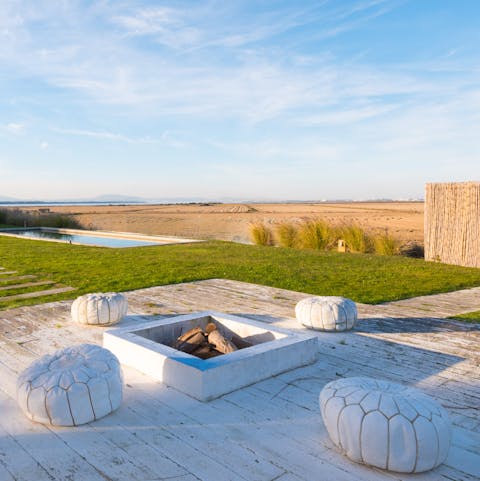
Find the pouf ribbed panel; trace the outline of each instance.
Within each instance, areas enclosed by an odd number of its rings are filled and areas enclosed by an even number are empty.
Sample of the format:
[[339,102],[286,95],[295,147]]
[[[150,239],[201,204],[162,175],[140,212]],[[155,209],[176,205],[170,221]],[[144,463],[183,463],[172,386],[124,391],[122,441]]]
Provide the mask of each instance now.
[[357,311],[355,302],[346,298],[334,296],[318,296],[304,299],[297,303],[295,310],[297,320],[304,326],[311,329],[326,331],[343,331],[353,329],[357,322]]
[[415,389],[398,384],[364,377],[351,377],[328,383],[320,393],[320,408],[323,420],[332,441],[353,461],[397,472],[412,473],[423,472],[434,468],[442,463],[447,457],[450,444],[451,432],[450,422],[447,413],[435,400]]
[[82,344],[57,351],[51,355],[46,355],[34,362],[25,370],[21,373],[17,381],[17,400],[21,408],[27,417],[36,422],[61,426],[73,426],[90,422],[109,414],[120,406],[122,400],[123,378],[119,362],[115,355],[108,350],[96,345]]
[[79,324],[88,325],[109,326],[117,323],[126,315],[128,308],[128,302],[126,297],[119,293],[92,293],[79,297],[72,303],[71,310],[71,316],[73,321]]

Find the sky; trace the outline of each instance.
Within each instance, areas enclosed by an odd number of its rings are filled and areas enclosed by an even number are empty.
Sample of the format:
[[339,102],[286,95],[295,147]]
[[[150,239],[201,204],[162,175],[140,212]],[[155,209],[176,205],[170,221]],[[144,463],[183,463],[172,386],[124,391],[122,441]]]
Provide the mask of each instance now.
[[422,198],[426,182],[480,180],[480,2],[473,0],[375,0],[259,1],[29,0],[0,0],[0,197],[57,200],[116,194],[153,199],[269,200],[396,199]]

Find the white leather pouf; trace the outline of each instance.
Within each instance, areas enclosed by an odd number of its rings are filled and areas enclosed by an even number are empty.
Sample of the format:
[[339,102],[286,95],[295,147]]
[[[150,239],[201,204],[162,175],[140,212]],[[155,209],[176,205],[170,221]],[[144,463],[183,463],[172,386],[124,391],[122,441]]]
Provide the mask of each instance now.
[[17,400],[25,415],[32,420],[42,423],[63,426],[75,426],[96,420],[112,412],[120,406],[122,398],[123,380],[121,368],[118,360],[115,355],[108,350],[96,345],[82,344],[57,351],[52,355],[46,355],[34,362],[24,371],[20,375],[17,381]]
[[297,320],[304,326],[311,329],[326,331],[343,331],[353,329],[357,322],[357,311],[355,302],[347,298],[332,296],[318,296],[304,299],[297,303],[295,310]]
[[407,473],[418,473],[432,469],[441,464],[447,457],[450,445],[451,429],[447,413],[435,400],[415,389],[398,384],[364,377],[351,377],[328,383],[320,393],[320,408],[323,420],[332,441],[353,461],[392,471]]
[[126,315],[128,308],[128,302],[126,297],[119,293],[93,293],[79,297],[72,303],[71,310],[71,314],[72,320],[76,323],[85,325],[106,326],[112,325],[117,323]]

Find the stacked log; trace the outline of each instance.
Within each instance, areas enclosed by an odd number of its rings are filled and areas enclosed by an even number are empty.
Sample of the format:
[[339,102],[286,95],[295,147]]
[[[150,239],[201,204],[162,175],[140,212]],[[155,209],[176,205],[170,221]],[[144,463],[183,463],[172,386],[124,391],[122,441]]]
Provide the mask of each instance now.
[[480,267],[480,182],[459,183],[427,184],[425,200],[425,260],[471,267]]
[[230,338],[225,337],[218,329],[215,323],[211,322],[203,329],[200,327],[194,327],[178,337],[173,347],[183,352],[193,355],[202,359],[209,359],[223,354],[227,354],[243,348],[251,347],[253,345],[236,334],[232,334]]

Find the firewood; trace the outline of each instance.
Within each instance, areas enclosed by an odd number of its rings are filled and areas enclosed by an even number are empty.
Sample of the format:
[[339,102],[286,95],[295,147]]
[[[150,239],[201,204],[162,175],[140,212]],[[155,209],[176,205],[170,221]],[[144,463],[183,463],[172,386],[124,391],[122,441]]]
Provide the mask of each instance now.
[[197,326],[187,331],[177,338],[177,339],[174,346],[175,348],[176,345],[188,340],[189,338],[198,333],[203,333],[202,328]]
[[190,353],[190,354],[198,357],[202,359],[206,359],[210,356],[211,346],[207,343],[204,344],[198,347]]
[[216,323],[210,322],[206,325],[205,330],[205,331],[207,335],[211,332],[217,329]]
[[191,354],[195,356],[205,360],[214,357],[221,355],[222,355],[222,353],[216,350],[209,344],[205,344],[195,349]]
[[206,341],[206,338],[201,328],[199,326],[188,331],[178,338],[174,345],[175,348],[183,352],[190,353],[196,349]]
[[215,331],[210,332],[208,336],[208,342],[214,345],[217,350],[225,354],[233,352],[238,349],[234,344],[223,336],[218,330],[213,330]]
[[242,349],[250,347],[254,346],[252,345],[254,344],[248,341],[247,341],[238,335],[237,334],[233,334],[231,340],[231,341],[238,349]]

